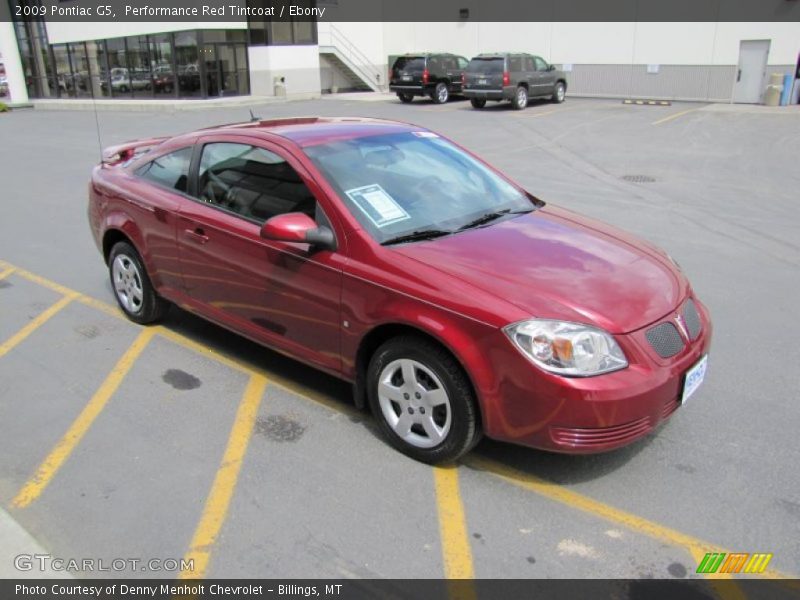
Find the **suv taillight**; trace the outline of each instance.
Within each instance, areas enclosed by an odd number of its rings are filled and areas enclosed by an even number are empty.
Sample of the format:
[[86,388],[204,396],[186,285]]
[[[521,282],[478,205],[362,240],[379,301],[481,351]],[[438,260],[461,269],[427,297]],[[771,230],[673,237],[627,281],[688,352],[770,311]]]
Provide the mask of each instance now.
[[427,84],[429,81],[429,72],[427,68],[423,70],[422,76],[422,80],[423,84]]
[[508,71],[504,71],[503,74],[503,85],[505,86],[509,86],[510,84],[510,75]]

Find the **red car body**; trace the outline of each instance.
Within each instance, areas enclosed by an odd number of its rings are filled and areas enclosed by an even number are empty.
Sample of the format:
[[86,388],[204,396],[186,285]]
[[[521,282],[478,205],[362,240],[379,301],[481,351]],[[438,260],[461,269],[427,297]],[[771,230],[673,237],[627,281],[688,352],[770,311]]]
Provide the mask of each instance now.
[[[447,348],[467,372],[479,404],[481,429],[490,438],[553,451],[575,453],[604,451],[625,445],[649,433],[679,406],[685,373],[709,351],[712,329],[707,309],[696,299],[685,276],[667,255],[646,243],[609,226],[550,205],[515,218],[448,237],[394,246],[380,246],[365,232],[303,150],[310,145],[380,133],[424,130],[415,126],[388,121],[319,118],[269,121],[218,127],[168,139],[145,140],[110,149],[106,161],[94,170],[90,190],[89,217],[94,238],[106,258],[113,243],[126,238],[136,247],[159,296],[235,332],[354,384],[357,404],[364,403],[364,373],[371,352],[387,337],[413,329]],[[213,141],[244,141],[280,154],[296,170],[329,217],[338,248],[310,253],[308,244],[264,240],[259,226],[178,193],[155,186],[133,174],[139,163],[181,147]],[[532,317],[587,323],[610,333],[627,356],[627,368],[592,377],[564,377],[537,367],[517,349],[502,328]],[[671,358],[660,358],[645,336],[658,323],[675,321],[691,298],[699,316],[701,330],[692,339],[683,331],[683,348]],[[142,158],[134,155],[144,146],[152,147]]]

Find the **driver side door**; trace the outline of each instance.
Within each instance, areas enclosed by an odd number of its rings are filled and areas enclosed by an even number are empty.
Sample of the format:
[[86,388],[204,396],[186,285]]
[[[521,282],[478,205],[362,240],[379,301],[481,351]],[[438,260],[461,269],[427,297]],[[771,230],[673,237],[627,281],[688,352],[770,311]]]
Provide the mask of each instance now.
[[337,226],[327,215],[324,195],[299,162],[287,150],[263,140],[238,136],[208,136],[199,140],[194,159],[191,195],[194,200],[184,204],[179,216],[177,238],[183,284],[193,310],[252,339],[333,373],[340,372],[340,305],[343,257],[340,244],[335,250],[317,250],[308,244],[265,240],[260,235],[261,225],[272,216],[292,212],[303,212],[336,232]]

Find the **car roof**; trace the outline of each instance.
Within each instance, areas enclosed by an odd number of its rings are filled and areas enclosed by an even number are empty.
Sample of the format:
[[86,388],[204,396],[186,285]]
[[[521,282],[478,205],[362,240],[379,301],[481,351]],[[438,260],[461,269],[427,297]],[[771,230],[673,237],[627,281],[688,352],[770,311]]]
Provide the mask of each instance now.
[[217,126],[202,129],[190,135],[229,134],[240,134],[245,133],[256,137],[260,135],[264,137],[279,136],[292,141],[300,146],[309,146],[336,141],[385,134],[420,131],[428,131],[424,128],[402,122],[380,119],[356,117],[325,117],[311,116],[250,121]]
[[535,56],[531,54],[523,52],[503,52],[499,53],[481,53],[472,58],[483,59],[504,58],[510,56]]

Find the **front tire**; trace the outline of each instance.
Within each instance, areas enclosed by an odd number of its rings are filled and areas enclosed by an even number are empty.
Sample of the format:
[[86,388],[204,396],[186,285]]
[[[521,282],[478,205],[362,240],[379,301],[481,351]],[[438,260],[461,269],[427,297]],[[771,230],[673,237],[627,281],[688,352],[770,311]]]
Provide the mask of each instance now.
[[472,98],[470,100],[472,107],[476,109],[480,109],[484,108],[486,104],[486,99]]
[[523,86],[519,86],[516,91],[514,97],[512,101],[512,105],[515,110],[522,110],[526,108],[528,103],[528,93],[527,89]]
[[442,82],[437,83],[433,93],[431,97],[435,103],[440,104],[444,104],[448,102],[449,96],[449,91],[446,83]]
[[367,374],[367,389],[370,406],[384,436],[390,444],[401,452],[419,461],[432,464],[454,461],[469,451],[481,439],[475,398],[470,384],[461,367],[451,354],[441,347],[423,338],[411,334],[389,340],[379,347],[371,359]]
[[168,303],[157,295],[138,253],[131,244],[124,242],[119,242],[113,246],[109,256],[108,265],[112,288],[116,299],[120,307],[129,319],[140,324],[146,324],[156,321],[162,317],[168,308]]
[[398,93],[397,95],[401,102],[404,103],[411,103],[413,100],[413,96],[412,94],[402,93]]

